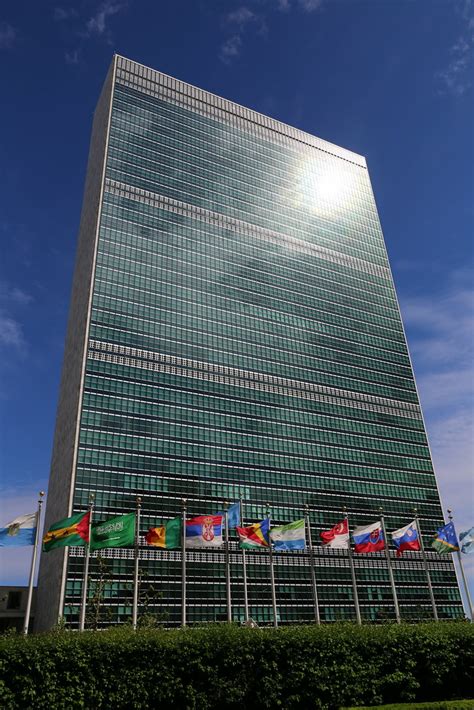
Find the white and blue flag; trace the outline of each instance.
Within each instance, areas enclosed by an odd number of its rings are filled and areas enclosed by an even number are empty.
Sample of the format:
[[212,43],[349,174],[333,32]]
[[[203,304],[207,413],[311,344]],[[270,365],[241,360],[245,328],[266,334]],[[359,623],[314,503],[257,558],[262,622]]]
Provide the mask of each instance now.
[[462,553],[469,554],[474,553],[474,526],[472,528],[466,531],[460,533],[459,538],[460,548]]
[[305,520],[301,519],[282,526],[272,528],[270,532],[270,538],[273,543],[275,551],[290,550],[300,550],[305,549],[306,545],[305,540]]
[[0,547],[13,546],[23,546],[34,545],[36,536],[37,517],[37,513],[33,513],[19,516],[9,523],[4,527],[0,528]]

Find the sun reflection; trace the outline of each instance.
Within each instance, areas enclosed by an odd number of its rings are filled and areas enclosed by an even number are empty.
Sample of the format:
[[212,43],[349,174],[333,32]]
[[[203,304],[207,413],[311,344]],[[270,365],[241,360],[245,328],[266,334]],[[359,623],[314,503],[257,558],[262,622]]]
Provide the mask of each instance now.
[[323,216],[330,217],[347,209],[349,200],[354,188],[354,179],[346,170],[336,171],[332,169],[323,167],[313,161],[305,160],[295,168],[293,188],[290,201],[296,207],[304,209]]

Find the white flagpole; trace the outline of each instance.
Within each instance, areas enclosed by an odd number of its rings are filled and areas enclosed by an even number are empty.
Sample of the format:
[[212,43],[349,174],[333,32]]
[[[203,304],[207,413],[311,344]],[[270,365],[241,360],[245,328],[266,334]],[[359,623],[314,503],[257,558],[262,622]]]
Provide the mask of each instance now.
[[[242,554],[242,568],[243,576],[244,598],[244,608],[245,622],[249,622],[249,612],[248,597],[247,580],[246,557],[246,550],[242,548],[241,550]],[[243,500],[244,499],[240,498],[240,526],[244,528],[243,517]]]
[[88,540],[85,546],[84,571],[83,576],[83,582],[81,606],[80,612],[79,631],[83,633],[85,626],[85,621],[87,602],[88,579],[90,552],[90,547],[91,531],[95,494],[90,492],[89,499],[89,515],[88,536]]
[[42,499],[45,494],[43,490],[39,492],[38,508],[36,516],[36,524],[35,539],[33,547],[30,572],[29,584],[27,602],[24,621],[23,634],[27,636],[29,626],[34,580],[35,571],[36,565],[37,551],[39,536],[41,517],[41,512],[43,501]]
[[427,580],[433,613],[435,621],[438,621],[438,614],[431,579],[427,560],[418,517],[417,510],[418,509],[414,508],[415,523],[420,544],[420,548],[421,552]]
[[273,618],[273,626],[278,628],[277,610],[276,599],[275,584],[275,580],[273,562],[273,555],[272,542],[270,536],[270,519],[269,504],[267,504],[267,517],[269,524],[269,564],[270,568],[271,590],[272,596]]
[[350,529],[349,525],[348,514],[344,508],[344,516],[347,522],[347,528],[349,536],[347,549],[352,581],[354,602],[355,607],[357,624],[361,625],[362,621],[361,616],[359,601],[357,585],[353,558],[352,553],[350,538]]
[[[462,578],[469,609],[471,623],[474,623],[474,609],[466,577],[462,560],[462,556],[460,550],[457,550],[457,556],[458,560]],[[448,519],[453,523],[453,518],[452,511],[448,508]]]
[[309,505],[305,503],[305,521],[308,541],[312,587],[314,607],[315,620],[318,625],[321,623],[320,618],[319,604],[317,586],[316,582],[315,567],[314,554],[309,517]]
[[185,627],[186,625],[186,499],[182,499],[182,569],[182,603],[181,608],[182,626]]
[[391,561],[390,554],[386,532],[383,512],[381,507],[380,512],[380,517],[382,530],[384,538],[385,546],[385,551],[389,576],[392,592],[394,604],[396,619],[396,623],[401,623],[401,619],[395,583]]
[[139,545],[140,523],[141,501],[141,497],[137,495],[136,502],[136,516],[135,539],[135,556],[134,579],[133,609],[132,612],[132,626],[135,631],[137,627],[138,615],[138,597],[139,575]]
[[230,560],[229,539],[228,502],[224,502],[225,535],[225,555],[226,577],[226,590],[227,612],[227,622],[232,623],[232,613],[231,590]]

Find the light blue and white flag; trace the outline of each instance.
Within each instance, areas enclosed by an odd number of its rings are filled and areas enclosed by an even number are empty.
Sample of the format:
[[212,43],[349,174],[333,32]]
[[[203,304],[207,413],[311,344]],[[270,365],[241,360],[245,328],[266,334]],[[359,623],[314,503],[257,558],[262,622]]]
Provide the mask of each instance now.
[[19,516],[9,523],[4,527],[0,528],[0,547],[13,546],[23,546],[34,545],[36,535],[37,517],[37,513],[33,513]]
[[460,533],[459,538],[460,548],[462,553],[469,554],[474,553],[474,526],[472,528],[466,531]]
[[286,525],[272,528],[270,532],[270,537],[276,551],[305,549],[306,545],[305,538],[305,520],[301,519],[293,522]]

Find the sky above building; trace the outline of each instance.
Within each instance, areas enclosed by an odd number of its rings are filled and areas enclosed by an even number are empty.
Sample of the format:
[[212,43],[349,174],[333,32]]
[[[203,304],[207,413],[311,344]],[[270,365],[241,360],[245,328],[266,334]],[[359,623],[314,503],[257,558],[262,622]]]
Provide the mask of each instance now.
[[[33,3],[29,0],[6,1],[0,8],[1,115],[0,170],[2,189],[0,200],[0,527],[17,515],[33,511],[39,490],[47,488],[58,392],[92,115],[114,51],[366,156],[400,302],[444,507],[453,508],[458,531],[474,526],[474,296],[473,291],[474,171],[474,4],[469,0],[175,0],[119,0]],[[25,583],[28,575],[28,549],[0,550],[0,584]],[[474,555],[465,559],[474,593]]]

